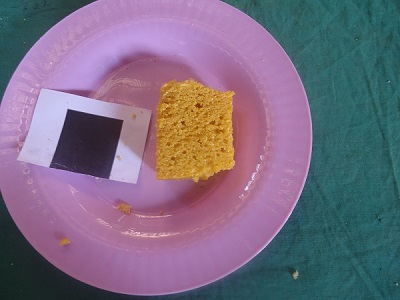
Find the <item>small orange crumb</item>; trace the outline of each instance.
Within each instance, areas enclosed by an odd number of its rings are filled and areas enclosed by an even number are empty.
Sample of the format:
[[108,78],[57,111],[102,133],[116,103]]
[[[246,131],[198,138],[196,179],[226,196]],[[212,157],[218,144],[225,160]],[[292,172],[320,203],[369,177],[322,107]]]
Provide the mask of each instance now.
[[118,155],[115,157],[119,160],[121,160],[123,158],[119,155]]
[[160,216],[163,216],[164,215],[164,211],[162,209],[160,212]]
[[136,118],[136,114],[134,112],[132,115],[133,120],[134,119]]
[[123,213],[127,215],[130,215],[131,213],[131,207],[132,209],[131,205],[124,203],[119,203],[117,207],[117,211],[118,210]]
[[59,245],[64,246],[69,245],[71,243],[70,239],[66,238],[62,238],[59,242]]

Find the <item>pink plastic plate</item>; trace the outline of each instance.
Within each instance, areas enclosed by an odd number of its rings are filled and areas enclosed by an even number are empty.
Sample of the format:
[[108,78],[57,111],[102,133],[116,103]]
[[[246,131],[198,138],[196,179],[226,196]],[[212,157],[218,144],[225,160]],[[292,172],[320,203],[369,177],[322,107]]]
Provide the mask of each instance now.
[[[35,44],[18,67],[5,93],[0,112],[0,181],[1,191],[11,216],[25,237],[41,255],[62,271],[79,280],[103,289],[121,293],[143,295],[167,294],[192,289],[214,281],[237,269],[259,253],[277,234],[292,212],[304,185],[310,161],[312,132],[308,102],[300,79],[288,56],[268,32],[246,15],[223,2],[206,0],[99,0],[77,11],[56,25]],[[40,88],[48,88],[109,101],[151,109],[153,114],[138,185],[119,183],[18,162],[16,158],[28,131]],[[235,92],[233,113],[236,167],[232,170],[220,173],[209,180],[197,183],[190,181],[156,181],[155,176],[155,111],[161,84],[172,79],[182,80],[193,78],[211,87]],[[124,215],[115,208],[120,201],[132,204],[132,215]],[[71,244],[60,247],[59,240],[64,237],[70,238]]]

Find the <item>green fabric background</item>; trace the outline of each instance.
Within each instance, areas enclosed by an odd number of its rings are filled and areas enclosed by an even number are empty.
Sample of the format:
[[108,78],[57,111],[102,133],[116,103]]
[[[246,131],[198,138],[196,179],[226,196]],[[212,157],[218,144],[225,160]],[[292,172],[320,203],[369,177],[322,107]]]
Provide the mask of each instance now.
[[[249,1],[229,0],[227,2],[253,17],[273,35],[292,59],[301,77],[308,95],[313,121],[313,153],[310,171],[303,193],[291,217],[276,238],[254,259],[236,272],[208,286],[184,293],[163,297],[171,299],[400,299],[400,74],[400,0],[351,0],[339,1],[317,0],[253,0]],[[22,236],[7,211],[4,202],[0,200],[0,298],[5,299],[134,299],[145,298],[110,293],[86,285],[60,272],[37,253]],[[30,47],[52,26],[68,14],[92,1],[88,0],[38,0],[34,1],[14,0],[0,0],[0,91],[2,95],[13,72]],[[293,280],[290,272],[291,268],[299,270],[299,279]]]

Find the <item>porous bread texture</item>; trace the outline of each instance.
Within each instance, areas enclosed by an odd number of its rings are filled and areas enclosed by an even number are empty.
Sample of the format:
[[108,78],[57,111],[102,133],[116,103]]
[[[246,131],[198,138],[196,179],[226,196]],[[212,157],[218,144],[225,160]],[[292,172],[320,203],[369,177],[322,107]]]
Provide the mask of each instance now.
[[156,138],[156,179],[192,179],[196,182],[200,180],[206,180],[211,176],[223,170],[229,170],[233,168],[235,163],[234,158],[232,117],[234,91],[221,92],[210,88],[190,79],[183,82],[171,81],[164,84],[161,88],[161,97],[157,109]]

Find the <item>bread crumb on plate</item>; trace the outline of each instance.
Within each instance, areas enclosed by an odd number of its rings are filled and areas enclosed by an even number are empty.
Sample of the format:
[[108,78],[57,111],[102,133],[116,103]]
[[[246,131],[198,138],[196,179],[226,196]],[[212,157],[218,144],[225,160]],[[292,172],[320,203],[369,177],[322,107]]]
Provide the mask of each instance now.
[[127,215],[130,215],[131,213],[132,206],[126,203],[125,203],[122,202],[117,205],[117,210]]
[[65,246],[71,244],[71,243],[70,239],[66,238],[62,238],[59,242],[60,247],[61,246]]

